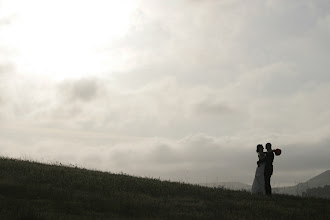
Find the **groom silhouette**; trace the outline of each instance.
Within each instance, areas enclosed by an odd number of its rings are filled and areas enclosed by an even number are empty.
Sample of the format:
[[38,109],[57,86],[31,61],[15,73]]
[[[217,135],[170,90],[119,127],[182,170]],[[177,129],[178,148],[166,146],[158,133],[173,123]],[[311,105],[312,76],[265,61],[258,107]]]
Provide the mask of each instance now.
[[258,165],[264,162],[266,163],[265,166],[264,174],[265,186],[265,194],[267,195],[271,195],[272,193],[272,189],[270,184],[270,180],[273,173],[273,166],[274,154],[273,152],[271,143],[267,143],[266,145],[267,153],[266,151],[266,155],[262,160],[261,158],[258,162],[257,161]]

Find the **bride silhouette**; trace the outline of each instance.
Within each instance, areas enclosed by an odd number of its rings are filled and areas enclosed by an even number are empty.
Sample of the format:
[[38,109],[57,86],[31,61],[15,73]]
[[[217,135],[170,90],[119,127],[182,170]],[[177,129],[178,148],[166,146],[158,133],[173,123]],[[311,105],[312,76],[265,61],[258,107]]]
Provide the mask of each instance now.
[[[264,175],[265,167],[265,163],[260,163],[256,169],[255,177],[252,186],[252,193],[260,193],[264,194],[265,192],[265,179]],[[259,144],[258,146],[257,144],[257,148],[256,153],[257,151],[258,155],[259,160],[264,159],[266,155],[263,151],[264,149],[263,145]]]

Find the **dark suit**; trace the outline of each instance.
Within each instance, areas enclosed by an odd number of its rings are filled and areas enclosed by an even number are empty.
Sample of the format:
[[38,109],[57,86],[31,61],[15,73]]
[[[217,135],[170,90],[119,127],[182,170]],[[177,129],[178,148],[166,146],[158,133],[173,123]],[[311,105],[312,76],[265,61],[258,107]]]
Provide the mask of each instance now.
[[266,195],[271,195],[272,193],[272,189],[270,184],[270,180],[273,173],[273,166],[274,154],[271,150],[271,152],[266,152],[266,156],[258,161],[258,164],[265,162],[266,163],[265,166],[264,174],[265,182],[265,191]]

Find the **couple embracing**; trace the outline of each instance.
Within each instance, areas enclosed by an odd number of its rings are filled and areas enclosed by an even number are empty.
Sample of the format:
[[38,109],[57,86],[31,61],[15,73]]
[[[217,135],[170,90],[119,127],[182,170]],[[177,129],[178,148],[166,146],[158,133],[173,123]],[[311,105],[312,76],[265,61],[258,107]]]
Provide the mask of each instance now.
[[256,170],[255,177],[252,187],[252,193],[264,193],[267,195],[271,195],[272,193],[272,189],[270,184],[270,180],[273,173],[273,168],[274,152],[277,156],[278,155],[282,154],[280,149],[272,150],[272,146],[271,143],[267,143],[266,146],[267,152],[263,152],[264,148],[261,144],[257,145],[257,151],[259,160],[257,161],[258,166]]

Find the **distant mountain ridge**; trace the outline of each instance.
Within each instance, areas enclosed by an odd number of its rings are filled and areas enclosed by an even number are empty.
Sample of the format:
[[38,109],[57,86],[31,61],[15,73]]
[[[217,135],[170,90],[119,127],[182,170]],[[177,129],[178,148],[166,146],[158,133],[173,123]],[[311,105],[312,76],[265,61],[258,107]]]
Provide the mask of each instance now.
[[330,185],[330,170],[328,170],[316,176],[305,182],[301,183],[298,184],[294,186],[284,187],[277,187],[273,189],[273,192],[276,193],[280,194],[299,195],[301,196],[309,189],[320,187],[323,187],[327,185]]
[[326,185],[330,185],[330,170],[328,170],[312,178],[306,182],[311,188],[320,187],[322,187]]

